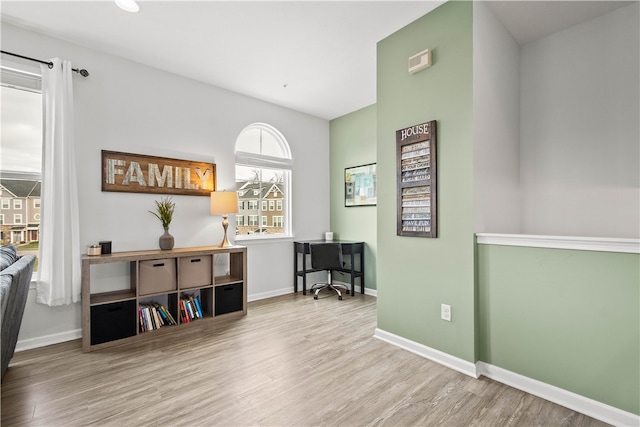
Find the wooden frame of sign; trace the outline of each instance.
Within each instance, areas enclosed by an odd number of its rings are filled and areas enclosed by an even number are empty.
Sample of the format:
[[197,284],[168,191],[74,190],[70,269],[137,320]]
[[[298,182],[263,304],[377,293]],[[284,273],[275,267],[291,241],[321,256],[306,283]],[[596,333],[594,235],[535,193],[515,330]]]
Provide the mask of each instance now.
[[436,122],[435,120],[396,131],[397,175],[397,236],[429,237],[433,238],[437,237],[437,164],[436,151],[437,147],[436,132]]
[[216,164],[143,155],[102,150],[102,191],[109,192],[126,192],[160,194],[205,196],[209,197],[211,192],[216,190]]

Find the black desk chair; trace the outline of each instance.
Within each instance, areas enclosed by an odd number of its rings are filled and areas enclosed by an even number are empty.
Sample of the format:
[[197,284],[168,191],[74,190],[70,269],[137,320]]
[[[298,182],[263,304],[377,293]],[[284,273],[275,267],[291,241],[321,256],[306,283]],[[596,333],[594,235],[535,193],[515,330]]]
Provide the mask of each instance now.
[[328,279],[326,283],[318,283],[313,285],[309,290],[314,292],[314,299],[318,300],[318,295],[321,290],[328,288],[332,289],[337,292],[339,301],[342,297],[341,289],[349,292],[347,286],[340,284],[332,284],[332,274],[333,270],[338,270],[343,268],[342,247],[340,243],[315,243],[310,245],[311,263],[313,269],[327,270],[328,274]]

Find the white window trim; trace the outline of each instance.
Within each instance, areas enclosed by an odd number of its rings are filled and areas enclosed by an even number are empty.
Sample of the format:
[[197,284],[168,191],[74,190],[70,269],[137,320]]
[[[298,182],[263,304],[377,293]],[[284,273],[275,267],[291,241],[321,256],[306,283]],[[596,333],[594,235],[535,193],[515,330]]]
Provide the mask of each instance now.
[[25,64],[14,62],[10,59],[3,58],[3,63],[0,68],[2,85],[7,87],[39,93],[41,93],[42,83],[42,77],[39,66],[32,66]]
[[286,190],[282,202],[282,215],[285,219],[283,226],[283,233],[271,235],[237,235],[235,240],[245,243],[252,240],[293,240],[293,219],[291,203],[291,199],[293,192],[291,175],[293,162],[289,144],[284,136],[275,128],[265,123],[253,123],[242,130],[239,135],[250,129],[260,129],[272,134],[278,142],[280,142],[283,153],[283,157],[277,157],[262,155],[240,151],[236,151],[235,160],[235,164],[239,166],[258,167],[269,169],[277,169],[283,171],[283,184]]

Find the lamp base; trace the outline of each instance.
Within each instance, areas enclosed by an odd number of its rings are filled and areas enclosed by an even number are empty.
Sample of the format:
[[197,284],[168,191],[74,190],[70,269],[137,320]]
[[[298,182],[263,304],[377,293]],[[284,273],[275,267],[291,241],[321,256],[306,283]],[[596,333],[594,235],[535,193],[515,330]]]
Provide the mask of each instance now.
[[224,231],[224,237],[219,247],[228,247],[233,246],[229,241],[227,237],[227,232],[228,224],[227,215],[223,215],[223,219],[222,224]]

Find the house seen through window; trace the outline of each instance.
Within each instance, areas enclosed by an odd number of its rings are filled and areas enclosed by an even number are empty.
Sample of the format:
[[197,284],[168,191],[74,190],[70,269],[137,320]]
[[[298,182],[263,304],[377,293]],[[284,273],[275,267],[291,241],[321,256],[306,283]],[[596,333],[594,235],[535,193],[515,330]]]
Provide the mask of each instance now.
[[236,183],[239,200],[239,211],[236,217],[236,233],[240,238],[261,235],[291,236],[291,205],[290,198],[291,176],[291,155],[288,143],[278,130],[269,125],[261,123],[255,123],[247,127],[241,132],[236,141]]
[[41,79],[39,75],[9,68],[3,66],[0,75],[0,118],[1,124],[0,145],[0,240],[2,244],[10,243],[16,245],[20,254],[30,253],[38,256],[40,234],[41,200],[42,117],[42,97],[40,89]]

